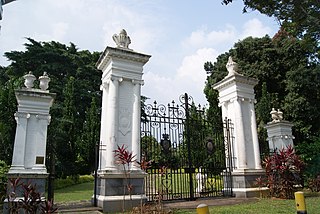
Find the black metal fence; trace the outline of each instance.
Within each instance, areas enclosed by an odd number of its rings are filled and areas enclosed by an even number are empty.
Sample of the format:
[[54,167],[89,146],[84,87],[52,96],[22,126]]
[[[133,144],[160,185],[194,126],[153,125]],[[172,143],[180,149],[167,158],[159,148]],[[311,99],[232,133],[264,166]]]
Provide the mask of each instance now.
[[190,96],[184,94],[180,99],[179,105],[174,102],[166,106],[158,103],[146,105],[145,110],[146,115],[141,124],[141,153],[145,160],[152,160],[152,164],[148,171],[148,175],[146,181],[146,194],[149,201],[160,199],[165,200],[171,200],[180,199],[193,200],[200,197],[232,196],[232,180],[231,176],[232,164],[232,159],[231,148],[233,140],[232,134],[233,130],[232,125],[227,119],[224,124],[219,126],[211,123],[206,116],[205,110],[195,106]]

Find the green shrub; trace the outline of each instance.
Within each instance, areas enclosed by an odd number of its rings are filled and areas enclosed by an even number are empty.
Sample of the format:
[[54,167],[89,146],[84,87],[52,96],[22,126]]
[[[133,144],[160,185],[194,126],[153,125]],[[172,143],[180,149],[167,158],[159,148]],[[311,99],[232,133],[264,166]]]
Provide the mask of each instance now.
[[6,194],[6,189],[7,177],[6,175],[9,169],[9,165],[8,167],[7,165],[4,161],[0,160],[0,202],[2,202]]
[[320,151],[320,137],[316,138],[312,138],[309,142],[304,142],[296,146],[297,153],[301,156],[303,160],[306,164],[306,168],[304,173],[305,177],[306,185],[308,185],[311,190],[316,191],[320,191],[319,179],[320,173],[320,155],[319,157]]
[[78,184],[90,182],[94,181],[94,177],[91,175],[82,175],[80,176],[68,176],[67,178],[63,179],[55,179],[54,184],[55,189],[61,189],[66,187],[71,186]]

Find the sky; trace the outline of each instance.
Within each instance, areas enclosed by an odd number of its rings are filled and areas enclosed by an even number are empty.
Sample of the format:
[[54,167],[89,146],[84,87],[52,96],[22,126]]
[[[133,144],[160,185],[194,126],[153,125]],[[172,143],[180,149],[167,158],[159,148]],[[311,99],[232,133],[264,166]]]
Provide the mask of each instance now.
[[207,61],[215,62],[217,56],[230,50],[235,43],[249,36],[256,37],[262,37],[267,34],[272,37],[277,31],[279,27],[274,19],[256,12],[242,13],[243,4],[241,0],[236,0],[230,5],[222,5],[220,0],[203,0],[199,1],[191,0],[18,0],[3,6],[3,18],[0,22],[1,27],[0,36],[0,65],[7,66],[11,63],[2,55],[6,52],[25,50],[23,44],[27,42],[25,38],[29,37],[38,41],[57,41],[64,44],[74,43],[79,50],[97,51],[102,52],[107,46],[116,47],[111,35],[119,33],[121,29],[125,29],[132,40],[129,48],[137,52],[152,55],[149,61],[145,66],[143,78],[145,83],[142,89],[142,95],[148,97],[150,103],[155,100],[159,103],[167,104],[173,100],[177,101],[180,95],[186,93],[192,96],[196,104],[206,105],[207,101],[203,92],[207,75],[203,68],[203,64]]

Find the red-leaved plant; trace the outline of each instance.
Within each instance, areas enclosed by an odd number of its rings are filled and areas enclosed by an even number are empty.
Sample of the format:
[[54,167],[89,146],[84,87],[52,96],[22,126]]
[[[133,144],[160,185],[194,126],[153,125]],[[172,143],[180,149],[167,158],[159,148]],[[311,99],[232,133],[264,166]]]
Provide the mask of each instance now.
[[264,164],[266,172],[267,180],[267,186],[269,187],[271,196],[273,197],[277,197],[286,199],[290,199],[294,198],[294,191],[296,187],[302,184],[302,174],[304,167],[304,163],[301,159],[295,152],[292,146],[289,145],[288,147],[275,152],[273,155],[267,156],[264,160]]
[[121,164],[123,167],[124,172],[125,176],[125,180],[126,184],[124,187],[124,191],[123,208],[123,213],[125,209],[125,199],[126,191],[129,193],[130,201],[132,200],[131,191],[132,193],[133,188],[130,177],[130,164],[131,164],[136,161],[134,160],[135,156],[131,151],[130,153],[124,145],[121,146],[121,147],[118,145],[116,150],[114,150],[115,153],[116,163]]
[[[9,180],[8,178],[9,184],[9,188],[7,191],[8,209],[9,213],[51,213],[49,214],[54,213],[58,210],[54,206],[52,201],[50,202],[47,201],[42,199],[41,195],[37,190],[37,189],[36,185],[29,182],[27,184],[22,182],[20,178],[10,178]],[[18,196],[17,192],[21,190],[18,189],[21,189],[22,193],[22,197],[18,197]]]

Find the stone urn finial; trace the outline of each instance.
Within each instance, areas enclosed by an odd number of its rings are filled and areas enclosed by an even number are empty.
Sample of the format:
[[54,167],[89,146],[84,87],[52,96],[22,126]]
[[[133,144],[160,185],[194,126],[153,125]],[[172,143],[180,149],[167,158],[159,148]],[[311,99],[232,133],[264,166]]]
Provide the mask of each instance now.
[[278,116],[278,119],[279,121],[283,120],[283,113],[279,108],[277,112]]
[[272,120],[272,122],[277,122],[278,120],[278,115],[276,110],[274,109],[276,108],[272,108],[271,112],[270,112]]
[[272,120],[272,122],[279,122],[283,120],[283,113],[280,109],[276,110],[274,109],[276,108],[272,108],[272,111],[270,112]]
[[47,74],[47,72],[44,72],[42,76],[39,77],[40,84],[39,85],[40,89],[44,91],[48,89],[49,85],[50,79]]
[[227,71],[228,69],[228,75],[226,76],[231,76],[235,74],[238,74],[238,64],[235,62],[233,60],[231,56],[229,56],[228,61],[226,65]]
[[36,79],[36,78],[32,73],[30,70],[29,73],[23,76],[25,80],[24,82],[24,86],[25,85],[27,89],[29,89],[33,88],[34,84],[34,82]]
[[129,36],[128,36],[126,31],[123,29],[122,29],[119,34],[120,35],[114,34],[112,37],[116,44],[118,48],[130,49],[129,48],[129,44],[131,44],[131,40]]

